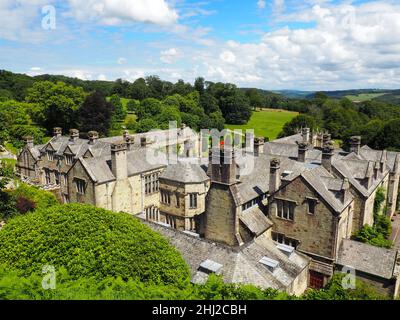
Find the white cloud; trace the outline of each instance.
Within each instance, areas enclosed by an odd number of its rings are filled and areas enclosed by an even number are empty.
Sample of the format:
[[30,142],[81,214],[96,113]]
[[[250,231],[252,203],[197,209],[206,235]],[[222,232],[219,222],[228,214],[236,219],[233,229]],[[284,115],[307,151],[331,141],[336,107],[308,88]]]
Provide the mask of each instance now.
[[161,25],[170,25],[176,22],[178,18],[176,10],[172,9],[168,3],[164,0],[137,0],[133,1],[129,0],[69,0],[72,15],[78,20],[82,22],[89,21],[95,21],[102,24],[109,25],[116,25],[133,22],[143,22]]
[[161,51],[160,55],[160,59],[163,63],[170,64],[172,63],[181,56],[181,55],[177,49],[175,48],[170,48],[170,49],[163,51]]
[[127,63],[127,59],[122,57],[120,57],[117,61],[118,64],[121,65],[126,64]]
[[278,14],[282,12],[284,10],[285,6],[285,0],[274,0],[273,3],[273,9],[274,13]]
[[107,79],[107,76],[103,74],[99,74],[97,77],[97,80],[104,81],[108,80]]
[[0,19],[1,23],[0,34],[0,38],[14,41],[21,40],[31,42],[39,41],[44,39],[48,33],[43,30],[41,26],[41,8],[46,5],[52,4],[55,0],[21,0],[17,1],[13,0],[0,0]]
[[219,57],[220,57],[220,60],[224,61],[222,62],[230,63],[230,64],[235,62],[236,61],[236,57],[234,53],[231,51],[227,50],[227,51],[222,52]]
[[266,4],[265,0],[258,0],[257,3],[257,7],[260,9],[264,9],[266,6]]
[[[300,21],[311,23],[307,28],[294,28],[286,27],[265,33],[258,43],[244,43],[230,41],[210,47],[196,58],[196,62],[203,64],[204,76],[213,81],[228,81],[243,86],[254,86],[273,89],[283,88],[304,89],[342,89],[358,87],[371,87],[394,88],[400,86],[400,5],[381,1],[356,5],[347,2],[340,5],[322,3],[288,16],[291,22]],[[221,59],[215,60],[216,54]]]

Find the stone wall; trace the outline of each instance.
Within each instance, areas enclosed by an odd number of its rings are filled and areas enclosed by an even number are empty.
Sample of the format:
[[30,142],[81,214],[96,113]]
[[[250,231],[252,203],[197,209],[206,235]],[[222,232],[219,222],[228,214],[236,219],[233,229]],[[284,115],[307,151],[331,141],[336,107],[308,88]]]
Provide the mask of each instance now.
[[211,187],[208,193],[206,201],[205,234],[206,239],[224,243],[233,246],[239,244],[235,235],[239,232],[238,227],[238,222],[236,208],[234,204],[234,200],[229,188],[229,186],[216,183],[212,183]]
[[[287,237],[300,241],[298,250],[332,259],[334,258],[335,234],[336,227],[335,226],[336,220],[330,208],[328,208],[324,201],[320,199],[316,206],[314,215],[309,214],[306,201],[306,197],[315,198],[319,197],[305,182],[300,176],[291,183],[280,190],[271,198],[269,208],[269,216],[273,223],[273,232],[284,234]],[[297,203],[294,215],[294,221],[285,220],[277,217],[277,211],[276,198],[292,200]]]

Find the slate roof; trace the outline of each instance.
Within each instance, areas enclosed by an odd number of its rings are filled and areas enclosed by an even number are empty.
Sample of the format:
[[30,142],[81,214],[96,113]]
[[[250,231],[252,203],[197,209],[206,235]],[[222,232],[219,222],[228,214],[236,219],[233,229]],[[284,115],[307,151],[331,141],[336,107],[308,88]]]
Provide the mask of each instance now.
[[356,270],[387,279],[391,279],[394,275],[397,256],[397,251],[392,249],[388,249],[374,246],[352,240],[344,239],[339,250],[337,264],[343,266],[347,266],[355,268]]
[[[353,201],[353,197],[349,194],[346,202],[344,203],[339,199],[335,197],[335,195],[330,188],[332,185],[332,179],[334,179],[326,169],[321,166],[312,170],[304,171],[301,175],[313,188],[320,196],[323,199],[327,202],[332,209],[338,213],[340,213]],[[337,181],[335,182],[336,188],[339,183],[343,186],[345,182],[340,179],[336,179]],[[331,176],[329,180],[325,179],[326,176]]]
[[[204,261],[209,260],[222,265],[220,272],[224,281],[230,283],[240,283],[253,284],[265,288],[273,288],[282,290],[286,290],[302,271],[308,266],[310,259],[299,252],[295,251],[288,257],[278,249],[276,244],[266,236],[262,235],[248,244],[234,248],[226,246],[203,239],[196,238],[182,232],[151,222],[143,221],[154,230],[160,233],[169,240],[172,245],[178,249],[190,267],[192,272],[192,282],[205,283],[207,276],[200,266]],[[265,256],[278,261],[279,265],[276,270],[272,271],[258,261]]]
[[[79,160],[89,173],[91,177],[95,182],[99,184],[116,180],[112,172],[111,163],[111,154],[101,157],[80,158]],[[142,150],[127,151],[128,176],[133,176],[145,172],[165,167],[165,165],[161,164],[151,164],[146,158],[146,153]]]
[[201,183],[209,180],[210,179],[207,175],[203,168],[199,165],[190,163],[190,159],[180,159],[177,164],[168,165],[164,172],[160,175],[160,179],[165,179],[179,182],[188,183]]
[[248,229],[254,234],[258,236],[270,228],[273,224],[273,223],[261,210],[257,205],[256,207],[248,209],[249,210],[242,211],[239,217],[239,220],[243,222]]

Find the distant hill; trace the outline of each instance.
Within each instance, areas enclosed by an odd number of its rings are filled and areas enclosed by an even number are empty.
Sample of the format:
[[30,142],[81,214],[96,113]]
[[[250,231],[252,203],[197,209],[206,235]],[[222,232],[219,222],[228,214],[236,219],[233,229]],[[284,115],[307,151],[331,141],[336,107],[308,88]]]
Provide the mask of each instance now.
[[70,85],[82,87],[86,92],[90,92],[96,90],[103,92],[106,96],[110,95],[112,89],[114,85],[113,81],[82,80],[77,78],[68,77],[60,75],[41,75],[32,77],[25,74],[19,74],[4,70],[0,70],[0,101],[2,96],[3,97],[14,99],[20,101],[24,100],[28,88],[30,88],[36,81],[49,81],[54,82],[61,81]]
[[314,95],[316,93],[312,91],[288,90],[280,90],[278,91],[274,91],[274,92],[284,96],[284,97],[294,99],[303,99]]

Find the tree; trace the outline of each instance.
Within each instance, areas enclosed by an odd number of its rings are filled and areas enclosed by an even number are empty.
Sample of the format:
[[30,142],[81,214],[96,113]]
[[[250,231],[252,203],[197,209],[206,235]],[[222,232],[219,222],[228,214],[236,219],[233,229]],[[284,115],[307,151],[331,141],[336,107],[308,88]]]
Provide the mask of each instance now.
[[189,285],[190,276],[189,268],[176,249],[171,246],[168,241],[135,218],[128,214],[116,213],[88,205],[77,204],[58,205],[47,209],[41,210],[10,220],[0,233],[0,260],[4,266],[17,271],[20,276],[41,275],[43,264],[53,265],[57,270],[64,268],[68,271],[71,279],[78,279],[82,277],[91,277],[101,281],[109,276],[120,277],[124,280],[134,279],[151,284],[161,284],[179,286]]
[[129,86],[129,90],[128,94],[131,99],[135,99],[141,101],[149,97],[150,97],[150,90],[147,85],[145,79],[141,78],[140,78],[136,80]]
[[85,99],[85,101],[79,111],[78,121],[80,130],[87,133],[90,131],[97,131],[101,135],[107,135],[110,128],[111,123],[111,119],[113,112],[113,107],[110,103],[106,101],[105,97],[99,92],[94,92]]
[[150,117],[154,117],[162,112],[163,107],[160,101],[154,98],[147,98],[141,102],[139,107],[137,109],[136,114],[139,120]]
[[76,122],[79,109],[85,99],[86,95],[82,88],[70,86],[62,82],[53,83],[48,81],[36,82],[28,91],[26,99],[27,102],[34,103],[40,106],[43,115],[34,120],[46,129],[47,133],[51,133],[54,127],[61,127],[68,130],[76,126]]
[[194,86],[195,90],[201,95],[203,95],[205,91],[205,82],[204,78],[200,77],[199,77],[195,79]]
[[223,115],[227,123],[234,124],[243,124],[247,123],[250,119],[252,114],[249,100],[243,92],[237,89],[234,89],[221,99],[220,103],[220,107]]
[[122,103],[120,97],[116,94],[115,94],[110,97],[110,101],[109,101],[113,107],[114,112],[113,114],[114,118],[118,121],[121,121],[125,119],[127,112]]
[[142,133],[147,132],[153,129],[155,129],[159,127],[158,123],[154,120],[150,118],[147,118],[140,120],[137,125],[137,129],[136,129],[138,133]]
[[311,129],[311,130],[315,130],[317,127],[316,121],[314,117],[307,115],[298,115],[289,122],[285,124],[281,132],[278,137],[280,138],[292,135],[297,133],[298,129],[307,127]]
[[218,100],[210,94],[209,93],[205,93],[201,95],[200,100],[200,105],[203,109],[206,114],[209,114],[220,111],[219,105],[218,104]]
[[155,117],[155,121],[159,124],[161,130],[162,129],[168,129],[169,127],[169,122],[174,120],[177,124],[177,126],[180,126],[182,122],[181,114],[180,114],[179,110],[177,110],[173,108],[163,108],[162,112],[158,115]]
[[4,102],[0,102],[0,121],[2,128],[0,132],[0,144],[3,144],[7,141],[12,143],[14,147],[19,148],[23,146],[23,136],[32,136],[37,144],[41,144],[44,136],[44,130],[33,125],[29,112],[30,110],[34,108],[34,105],[26,103],[9,100]]
[[384,126],[382,130],[378,133],[376,137],[375,144],[381,146],[381,149],[388,149],[396,151],[400,151],[400,118],[399,118],[387,122]]
[[132,99],[127,102],[127,111],[132,112],[136,112],[139,106],[140,106],[140,102],[141,101]]
[[249,89],[245,91],[248,98],[249,98],[250,104],[254,111],[255,111],[257,107],[259,108],[263,107],[265,103],[264,98],[257,89]]

